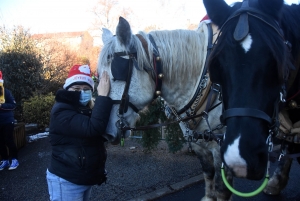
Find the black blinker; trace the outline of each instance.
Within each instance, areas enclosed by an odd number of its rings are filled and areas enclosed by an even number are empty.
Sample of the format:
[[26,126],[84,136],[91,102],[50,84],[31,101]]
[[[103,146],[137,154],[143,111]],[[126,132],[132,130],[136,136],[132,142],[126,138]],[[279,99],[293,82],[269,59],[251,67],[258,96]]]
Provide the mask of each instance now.
[[114,80],[117,80],[126,81],[127,79],[129,67],[129,59],[125,59],[119,56],[115,55],[114,54],[114,59],[112,60],[111,67],[112,74],[114,78]]

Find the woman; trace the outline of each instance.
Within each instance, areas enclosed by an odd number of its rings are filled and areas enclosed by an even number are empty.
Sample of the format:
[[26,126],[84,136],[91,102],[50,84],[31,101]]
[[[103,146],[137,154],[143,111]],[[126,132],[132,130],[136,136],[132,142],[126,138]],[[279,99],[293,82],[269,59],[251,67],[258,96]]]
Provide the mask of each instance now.
[[[71,69],[62,90],[57,91],[55,98],[56,102],[53,107],[51,113],[49,137],[52,147],[52,152],[51,163],[47,171],[47,179],[49,192],[51,201],[57,200],[61,201],[88,200],[91,192],[91,187],[96,184],[101,185],[106,179],[105,161],[106,163],[106,150],[104,144],[105,140],[102,136],[106,129],[112,106],[112,100],[107,96],[110,89],[109,77],[106,71],[101,76],[100,82],[97,88],[98,94],[94,104],[92,104],[92,91],[94,88],[94,82],[90,75],[90,69],[88,65],[74,65]],[[93,111],[91,108],[93,105]]]
[[[16,169],[19,165],[18,158],[18,152],[14,139],[14,134],[13,136],[14,128],[14,123],[15,121],[13,112],[16,107],[16,103],[14,98],[12,94],[8,89],[4,88],[4,81],[2,78],[2,73],[0,70],[0,155],[2,159],[0,162],[0,171],[6,169],[4,168],[8,168],[8,170],[12,170]],[[9,158],[11,158],[11,163],[9,159]]]

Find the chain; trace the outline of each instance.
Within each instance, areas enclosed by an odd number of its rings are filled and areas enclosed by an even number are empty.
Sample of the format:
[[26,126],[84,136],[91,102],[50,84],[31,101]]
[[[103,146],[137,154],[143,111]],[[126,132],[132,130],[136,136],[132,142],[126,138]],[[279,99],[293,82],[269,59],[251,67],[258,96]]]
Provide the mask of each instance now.
[[191,136],[189,133],[190,130],[188,124],[187,123],[182,121],[182,119],[177,113],[173,107],[171,107],[169,108],[173,111],[172,112],[175,116],[178,121],[180,121],[180,123],[184,124],[184,125],[186,129],[186,135],[185,133],[184,137],[189,136]]
[[192,152],[192,148],[191,144],[193,136],[193,132],[191,135],[189,132],[190,131],[189,127],[187,123],[182,121],[182,119],[177,113],[173,107],[168,107],[170,108],[172,112],[175,116],[178,121],[180,121],[179,125],[180,124],[184,124],[185,129],[186,127],[186,133],[185,131],[184,137],[185,137],[189,138],[187,140],[189,146],[188,149],[189,152]]
[[177,121],[181,121],[182,119],[177,113],[173,107],[169,107],[174,115],[175,115]]
[[129,126],[129,123],[128,123],[123,115],[124,114],[121,114],[117,113],[117,115],[119,119],[115,124],[115,127],[116,125],[118,131],[117,134],[118,136],[116,137],[120,138],[121,147],[122,146],[124,146],[125,134],[126,131],[122,131],[122,128],[126,127],[124,126]]
[[[201,81],[200,82],[199,91],[197,96],[194,102],[190,108],[190,112],[186,112],[187,115],[190,116],[194,115],[196,107],[197,107],[200,102],[202,96],[203,88],[204,90],[207,86],[208,79],[208,75],[205,75]],[[168,107],[176,118],[178,122],[179,121],[181,122],[178,124],[183,124],[186,130],[184,137],[187,137],[188,145],[189,143],[189,147],[188,149],[190,153],[192,150],[191,143],[193,140],[194,132],[188,132],[190,131],[189,126],[187,122],[183,122],[181,117],[177,114],[176,110],[172,107],[170,107],[166,105],[166,107]]]

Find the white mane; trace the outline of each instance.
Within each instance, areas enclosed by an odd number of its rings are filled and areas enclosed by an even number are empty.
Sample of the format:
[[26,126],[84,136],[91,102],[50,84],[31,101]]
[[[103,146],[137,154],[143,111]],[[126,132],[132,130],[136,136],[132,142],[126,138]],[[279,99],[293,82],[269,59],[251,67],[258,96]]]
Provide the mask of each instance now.
[[[99,58],[98,67],[99,72],[106,70],[110,71],[110,67],[114,54],[121,51],[130,52],[135,49],[137,54],[136,56],[138,67],[133,69],[128,96],[129,94],[129,101],[139,109],[142,109],[150,103],[154,96],[156,88],[156,78],[152,76],[155,72],[156,64],[153,52],[156,45],[162,66],[162,72],[164,76],[162,82],[161,95],[169,106],[178,111],[190,101],[197,90],[205,63],[207,52],[208,36],[207,25],[199,26],[198,31],[186,30],[173,30],[153,31],[149,33],[141,32],[133,36],[128,30],[128,27],[122,18],[121,23],[117,29],[124,29],[117,32],[121,35],[113,36],[110,31],[106,31],[102,37],[104,45]],[[112,75],[110,75],[112,79],[111,84],[111,91],[109,96],[114,100],[121,100],[125,85],[124,81],[113,80]],[[115,123],[119,118],[115,115],[118,111],[118,106],[114,105],[111,114],[107,132],[112,135],[116,135],[116,130]],[[129,110],[124,116],[131,126],[135,125],[137,117],[130,107]],[[155,44],[150,41],[150,34],[153,38]]]
[[[201,66],[198,64],[202,64],[205,60],[204,56],[206,56],[206,45],[204,48],[206,37],[201,37],[201,35],[195,31],[189,30],[174,30],[170,31],[156,31],[150,32],[151,36],[152,34],[157,45],[160,50],[160,54],[162,61],[163,68],[165,75],[168,79],[185,80],[188,76],[189,78],[192,74],[199,73]],[[199,74],[195,76],[200,76]]]
[[[203,33],[199,33],[195,31],[189,30],[166,30],[162,31],[153,31],[149,33],[153,36],[155,42],[159,50],[160,57],[162,62],[163,70],[166,80],[172,80],[183,81],[187,78],[194,75],[196,76],[200,76],[200,71],[202,67],[199,67],[199,64],[202,64],[205,60],[204,56],[206,56],[206,45],[205,47],[207,37],[203,37]],[[142,69],[153,69],[153,46],[149,39],[148,34],[140,31],[139,33],[146,41],[148,45],[149,58],[141,43],[140,39],[134,34],[131,46],[135,47],[137,51],[137,58],[138,66]],[[100,56],[99,61],[104,62],[99,65],[107,65],[110,61],[115,50],[115,43],[113,42],[114,38],[112,36],[106,43],[101,52]]]

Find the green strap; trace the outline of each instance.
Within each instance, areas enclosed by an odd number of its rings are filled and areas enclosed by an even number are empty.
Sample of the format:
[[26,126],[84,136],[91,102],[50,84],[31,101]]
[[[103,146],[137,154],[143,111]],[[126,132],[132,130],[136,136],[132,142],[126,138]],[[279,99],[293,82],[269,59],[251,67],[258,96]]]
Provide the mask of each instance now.
[[124,138],[121,138],[120,143],[120,144],[123,148],[124,144],[124,140],[125,142]]
[[223,163],[222,162],[221,172],[223,181],[228,189],[234,194],[241,197],[250,197],[254,196],[258,194],[265,188],[267,184],[269,179],[269,175],[267,171],[264,181],[260,187],[256,190],[252,192],[246,193],[240,192],[236,190],[230,185],[226,179],[225,173],[223,165]]

